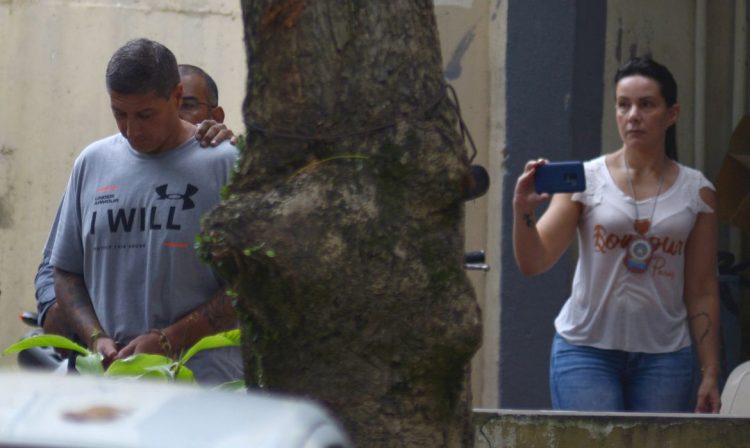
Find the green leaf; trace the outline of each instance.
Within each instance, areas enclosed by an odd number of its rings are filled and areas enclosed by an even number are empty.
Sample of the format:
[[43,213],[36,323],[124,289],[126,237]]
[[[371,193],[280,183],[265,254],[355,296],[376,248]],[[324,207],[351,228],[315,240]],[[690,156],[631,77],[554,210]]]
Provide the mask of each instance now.
[[203,350],[235,346],[240,346],[240,330],[238,329],[228,331],[204,337],[191,347],[180,360],[180,364],[184,364],[197,353]]
[[195,382],[194,374],[193,374],[192,370],[185,366],[175,362],[176,375],[173,374],[175,381],[184,382],[188,382],[192,383]]
[[147,369],[143,374],[131,378],[141,380],[149,380],[165,382],[170,382],[172,378],[171,377],[171,373],[162,369],[158,369],[152,370]]
[[[162,355],[140,353],[123,359],[115,360],[104,373],[107,376],[141,377],[146,375],[159,377],[161,376],[167,379],[171,378],[170,369],[175,362],[171,359]],[[154,371],[163,373],[153,373]]]
[[243,392],[247,390],[244,380],[234,380],[218,385],[215,389],[233,392],[234,391],[241,391]]
[[259,250],[265,246],[265,243],[261,243],[252,247],[245,247],[242,251],[243,255],[247,257],[249,257],[253,255],[253,253]]
[[274,250],[267,250],[265,254],[266,254],[267,257],[271,258],[275,257],[276,254]]
[[99,353],[90,353],[89,355],[76,357],[75,365],[78,372],[82,374],[102,375],[104,371],[102,363],[103,359],[103,355]]
[[3,355],[13,354],[30,348],[39,347],[52,347],[60,349],[65,349],[75,351],[83,355],[89,355],[92,353],[85,348],[69,339],[59,335],[49,334],[40,334],[22,340],[11,345],[3,351]]
[[169,364],[154,365],[150,367],[146,367],[143,372],[144,373],[137,378],[158,379],[168,381],[174,381],[173,369],[177,366],[177,362],[169,360]]

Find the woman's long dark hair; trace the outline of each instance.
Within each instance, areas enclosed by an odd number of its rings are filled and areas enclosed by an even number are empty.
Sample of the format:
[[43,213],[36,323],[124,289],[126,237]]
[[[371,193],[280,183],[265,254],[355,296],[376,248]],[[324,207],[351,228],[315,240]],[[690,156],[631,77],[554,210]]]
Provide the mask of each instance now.
[[[649,56],[632,58],[622,65],[615,74],[614,83],[616,87],[620,80],[626,77],[637,75],[643,76],[652,79],[658,83],[660,87],[660,91],[665,100],[668,107],[673,106],[677,101],[677,84],[671,72],[664,66],[655,61]],[[676,123],[666,130],[665,145],[666,155],[673,160],[677,161],[676,128]]]

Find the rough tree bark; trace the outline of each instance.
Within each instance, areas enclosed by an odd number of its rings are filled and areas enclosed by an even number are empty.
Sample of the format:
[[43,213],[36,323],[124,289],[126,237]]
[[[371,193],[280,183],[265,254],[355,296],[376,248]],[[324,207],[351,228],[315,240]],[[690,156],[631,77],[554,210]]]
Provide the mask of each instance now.
[[445,92],[432,0],[246,0],[242,1],[249,72],[244,113],[248,145],[223,204],[204,219],[201,253],[220,270],[237,294],[237,306],[243,322],[243,346],[248,384],[314,398],[328,405],[360,447],[397,446],[416,447],[471,446],[471,440],[468,362],[480,343],[480,320],[475,295],[463,269],[463,201],[469,162],[457,127],[456,114]]

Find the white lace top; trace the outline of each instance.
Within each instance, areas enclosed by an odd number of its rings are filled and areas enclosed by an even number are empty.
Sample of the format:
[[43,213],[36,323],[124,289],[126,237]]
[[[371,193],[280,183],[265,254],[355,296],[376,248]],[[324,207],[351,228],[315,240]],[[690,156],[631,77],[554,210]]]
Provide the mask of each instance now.
[[[698,213],[714,211],[700,199],[699,192],[702,188],[715,188],[698,170],[680,165],[677,179],[670,188],[659,195],[651,227],[646,235],[653,247],[653,257],[644,273],[632,273],[624,264],[630,240],[637,235],[633,228],[635,217],[634,200],[617,187],[602,156],[585,163],[587,190],[573,194],[572,199],[584,205],[578,227],[579,256],[572,287],[572,292],[555,321],[556,331],[571,344],[634,352],[661,353],[675,351],[690,344],[683,293],[684,265],[686,244]],[[651,216],[654,198],[638,201],[640,219]]]

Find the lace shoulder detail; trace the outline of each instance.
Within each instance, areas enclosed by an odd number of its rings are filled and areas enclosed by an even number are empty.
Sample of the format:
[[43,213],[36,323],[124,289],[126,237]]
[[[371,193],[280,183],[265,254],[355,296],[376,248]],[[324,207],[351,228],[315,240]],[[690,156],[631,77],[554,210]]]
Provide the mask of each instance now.
[[679,166],[685,176],[683,187],[685,192],[688,196],[688,207],[696,213],[711,213],[715,211],[703,201],[700,196],[700,190],[703,188],[709,188],[715,192],[715,187],[700,171],[693,168],[682,165]]
[[577,192],[572,194],[571,199],[581,203],[585,206],[592,207],[602,202],[603,196],[603,190],[605,182],[606,168],[604,160],[604,155],[600,157],[584,162],[584,169],[586,184],[586,189],[582,192]]

